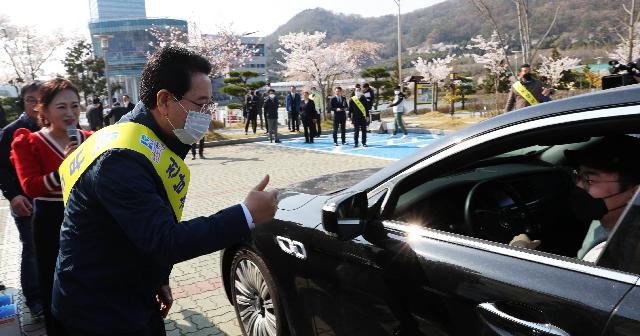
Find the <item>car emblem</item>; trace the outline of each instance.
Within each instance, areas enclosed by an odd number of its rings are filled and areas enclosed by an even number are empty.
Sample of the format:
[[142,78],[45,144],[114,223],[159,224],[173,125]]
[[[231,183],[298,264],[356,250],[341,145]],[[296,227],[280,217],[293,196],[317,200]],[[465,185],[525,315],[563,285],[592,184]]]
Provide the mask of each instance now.
[[302,260],[306,260],[307,256],[306,250],[303,244],[301,243],[282,236],[276,236],[276,240],[280,248],[286,253],[294,256]]

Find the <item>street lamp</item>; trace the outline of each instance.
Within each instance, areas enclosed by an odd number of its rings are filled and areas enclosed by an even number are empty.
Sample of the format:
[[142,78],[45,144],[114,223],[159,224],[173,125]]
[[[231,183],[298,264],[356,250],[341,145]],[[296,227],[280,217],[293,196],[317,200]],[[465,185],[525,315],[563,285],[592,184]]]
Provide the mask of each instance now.
[[108,100],[108,104],[111,104],[111,90],[108,72],[108,67],[107,54],[109,47],[109,39],[113,38],[113,35],[93,35],[93,37],[99,39],[104,61],[104,70],[106,81]]
[[400,1],[402,0],[392,0],[397,4],[398,8],[397,29],[397,40],[398,52],[397,50],[398,56],[398,84],[401,88],[402,90],[402,75],[401,46],[401,12]]

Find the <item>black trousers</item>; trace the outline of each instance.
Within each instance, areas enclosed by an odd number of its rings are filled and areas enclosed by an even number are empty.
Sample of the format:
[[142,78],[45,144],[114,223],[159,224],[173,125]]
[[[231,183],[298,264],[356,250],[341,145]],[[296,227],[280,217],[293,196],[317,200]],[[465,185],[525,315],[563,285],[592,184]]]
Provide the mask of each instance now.
[[354,141],[355,145],[358,145],[359,139],[359,134],[361,131],[362,135],[362,144],[365,145],[367,140],[366,121],[357,121],[359,122],[354,122]]
[[[200,156],[203,156],[204,144],[204,138],[203,138],[199,141],[198,145],[199,149],[198,151]],[[191,150],[192,155],[195,159],[196,151],[196,143],[194,143],[193,145],[192,143]]]
[[[264,112],[265,128],[266,133],[269,133],[268,120],[267,114],[268,113]],[[261,117],[262,119],[262,116]]]
[[316,124],[316,130],[315,137],[320,137],[322,131],[321,128],[321,121],[322,119],[321,114],[322,112],[319,108],[318,113],[318,118]]
[[59,327],[55,321],[51,312],[53,282],[59,247],[60,231],[61,226],[64,216],[64,206],[62,201],[49,201],[35,200],[34,204],[33,223],[33,236],[35,252],[40,284],[40,289],[47,335],[52,336],[58,336]]
[[258,112],[257,116],[259,117],[260,121],[260,129],[263,129],[264,127],[263,114],[262,112]]
[[340,128],[342,144],[346,144],[346,135],[345,131],[346,127],[346,115],[343,113],[340,114],[339,112],[334,114],[333,125],[333,137],[334,143],[338,143],[337,142],[338,129]]
[[291,131],[299,131],[299,127],[300,121],[299,116],[299,112],[291,112],[289,113],[288,114],[288,126]]
[[305,142],[313,143],[314,142],[315,132],[315,126],[311,120],[306,120],[302,120],[304,130]]
[[[121,334],[117,334],[117,336],[166,336],[164,322],[162,318],[159,314],[153,317],[142,330],[140,330],[133,332]],[[71,327],[65,326],[62,335],[71,336],[106,336],[106,334],[89,332]]]
[[248,131],[249,125],[251,122],[252,129],[254,134],[256,133],[257,123],[257,115],[255,114],[249,114],[246,119],[245,122],[245,133],[249,132]]

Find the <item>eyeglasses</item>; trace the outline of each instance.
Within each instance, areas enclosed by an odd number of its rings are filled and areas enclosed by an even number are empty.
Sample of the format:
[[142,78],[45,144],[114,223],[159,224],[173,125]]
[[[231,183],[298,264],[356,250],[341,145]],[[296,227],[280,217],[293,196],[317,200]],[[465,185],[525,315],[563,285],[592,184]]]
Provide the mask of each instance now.
[[[215,112],[218,104],[212,101],[209,102],[204,104],[200,104],[193,101],[185,97],[183,97],[179,100],[185,100],[195,105],[200,109],[199,112],[200,113],[204,114],[211,115]],[[188,110],[182,106],[174,94],[173,99],[186,111]]]
[[591,185],[599,183],[610,183],[619,182],[619,180],[594,180],[590,178],[590,174],[576,170],[572,170],[571,174],[573,182],[577,185],[577,184],[582,183],[586,191],[587,190],[588,191]]

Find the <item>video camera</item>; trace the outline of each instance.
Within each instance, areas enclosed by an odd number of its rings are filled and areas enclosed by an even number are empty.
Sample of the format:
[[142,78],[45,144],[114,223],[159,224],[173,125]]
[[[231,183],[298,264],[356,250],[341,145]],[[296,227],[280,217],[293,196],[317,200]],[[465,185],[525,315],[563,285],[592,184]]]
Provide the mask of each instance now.
[[603,90],[609,89],[621,86],[637,84],[638,83],[634,77],[635,76],[640,76],[640,59],[638,59],[633,62],[626,64],[622,64],[616,60],[612,60],[608,62],[609,66],[609,71],[611,75],[602,77],[602,86]]

